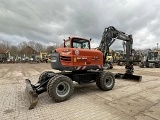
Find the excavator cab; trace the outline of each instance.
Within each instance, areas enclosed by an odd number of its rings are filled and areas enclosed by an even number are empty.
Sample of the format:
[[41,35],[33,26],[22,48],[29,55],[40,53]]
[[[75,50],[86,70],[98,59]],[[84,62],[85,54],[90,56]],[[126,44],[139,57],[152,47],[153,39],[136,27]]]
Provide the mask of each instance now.
[[86,49],[90,49],[90,41],[86,39],[82,38],[84,39],[80,38],[75,38],[77,37],[73,38],[70,38],[70,36],[68,40],[64,40],[64,48],[73,48]]
[[68,38],[70,39],[64,40],[64,44],[63,48],[58,48],[52,52],[51,59],[51,67],[54,69],[62,71],[66,70],[69,71],[86,70],[88,70],[93,69],[93,70],[101,68],[102,70],[103,64],[103,56],[101,51],[95,50],[90,49],[90,40],[84,38],[74,37]]

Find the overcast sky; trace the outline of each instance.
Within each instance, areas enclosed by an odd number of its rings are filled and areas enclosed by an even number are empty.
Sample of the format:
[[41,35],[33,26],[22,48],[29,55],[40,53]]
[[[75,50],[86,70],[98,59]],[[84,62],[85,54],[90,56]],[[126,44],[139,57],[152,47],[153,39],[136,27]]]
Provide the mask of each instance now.
[[[159,8],[160,4],[160,0],[0,0],[0,41],[8,41],[13,44],[17,44],[24,41],[31,41],[31,40],[39,42],[43,44],[49,45],[62,43],[64,39],[70,36],[77,36],[87,38],[92,38],[92,47],[98,47],[105,27],[113,26],[122,31],[128,34],[132,34],[133,38],[133,48],[138,49],[147,48],[151,48],[156,47],[158,42],[160,45],[160,10]],[[115,49],[119,49],[122,45],[122,41],[116,41],[112,47]]]

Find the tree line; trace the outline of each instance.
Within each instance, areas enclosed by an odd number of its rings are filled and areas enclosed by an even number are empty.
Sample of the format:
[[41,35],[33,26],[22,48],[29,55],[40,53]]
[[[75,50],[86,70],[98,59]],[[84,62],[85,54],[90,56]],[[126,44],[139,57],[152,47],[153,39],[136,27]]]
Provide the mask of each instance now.
[[5,49],[5,51],[8,50],[14,54],[14,55],[18,55],[20,51],[28,46],[32,47],[34,49],[38,52],[46,52],[51,53],[49,52],[59,47],[61,45],[52,45],[46,46],[40,43],[35,41],[23,42],[19,43],[18,45],[14,45],[7,41],[1,41],[0,44],[0,50],[4,51]]

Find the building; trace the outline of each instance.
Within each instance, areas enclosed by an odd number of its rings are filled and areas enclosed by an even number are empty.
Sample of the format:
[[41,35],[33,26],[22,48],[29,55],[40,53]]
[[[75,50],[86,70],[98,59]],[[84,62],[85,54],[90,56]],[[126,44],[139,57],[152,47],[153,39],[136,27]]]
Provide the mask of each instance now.
[[11,61],[9,60],[14,61],[15,57],[12,53],[11,55],[11,52],[8,50],[4,50],[0,49],[0,63],[3,63],[7,61],[7,60]]
[[33,48],[29,46],[27,46],[27,47],[21,50],[19,54],[20,57],[24,58],[29,57],[27,58],[32,57],[40,54],[38,53],[40,52],[38,52]]
[[17,62],[26,62],[32,60],[32,61],[38,59],[36,57],[40,55],[40,53],[38,52],[33,48],[29,46],[27,46],[27,47],[23,49],[20,51],[18,56],[19,56],[17,60],[19,61]]

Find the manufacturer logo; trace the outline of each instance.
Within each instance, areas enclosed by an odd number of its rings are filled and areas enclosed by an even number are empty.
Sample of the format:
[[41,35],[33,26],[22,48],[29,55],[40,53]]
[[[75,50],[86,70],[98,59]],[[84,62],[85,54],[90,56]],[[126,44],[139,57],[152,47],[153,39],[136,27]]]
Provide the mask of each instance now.
[[79,53],[79,51],[77,50],[75,50],[75,54],[78,55]]

